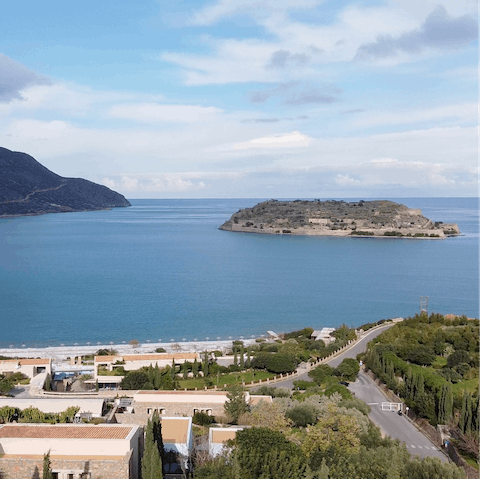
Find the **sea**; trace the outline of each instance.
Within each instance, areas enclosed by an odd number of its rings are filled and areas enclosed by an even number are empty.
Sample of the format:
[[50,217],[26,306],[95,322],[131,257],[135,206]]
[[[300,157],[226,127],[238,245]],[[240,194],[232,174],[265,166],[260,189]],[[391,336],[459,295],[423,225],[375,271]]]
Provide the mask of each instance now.
[[463,236],[437,240],[385,238],[311,237],[223,232],[217,228],[239,209],[255,205],[263,199],[167,199],[131,200],[132,207],[108,210],[0,219],[0,347],[25,345],[33,347],[130,341],[151,342],[259,337],[269,331],[284,332],[309,326],[314,328],[337,327],[343,324],[353,327],[382,319],[415,315],[420,310],[420,297],[428,298],[428,311],[479,317],[479,198],[391,198],[412,208],[418,208],[432,221],[457,222]]

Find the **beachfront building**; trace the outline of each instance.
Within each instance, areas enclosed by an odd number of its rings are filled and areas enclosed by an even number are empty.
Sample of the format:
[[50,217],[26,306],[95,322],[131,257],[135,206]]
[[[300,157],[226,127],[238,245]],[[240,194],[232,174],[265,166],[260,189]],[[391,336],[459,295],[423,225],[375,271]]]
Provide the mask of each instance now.
[[13,397],[11,398],[0,398],[0,408],[5,406],[14,407],[23,410],[32,407],[37,409],[44,413],[61,413],[65,411],[70,407],[78,407],[79,409],[75,419],[79,420],[83,418],[88,419],[102,417],[106,409],[105,404],[105,400],[101,398],[56,398],[19,398]]
[[0,360],[0,374],[7,376],[17,373],[21,373],[31,379],[37,375],[44,372],[51,374],[52,370],[52,359],[25,359],[21,358],[17,359]]
[[[195,413],[200,412],[214,416],[221,416],[225,415],[224,406],[228,400],[226,391],[206,390],[195,391],[159,390],[138,391],[134,394],[131,406],[125,410],[125,412],[114,414],[118,423],[145,425],[154,411],[157,411],[161,417],[176,417],[180,416],[188,417],[192,417]],[[245,392],[245,399],[249,405],[254,405],[261,401],[272,402],[272,396],[255,395]]]
[[122,367],[124,371],[132,371],[151,366],[156,367],[163,368],[167,366],[178,365],[188,362],[201,361],[199,353],[151,353],[147,354],[142,354],[106,356],[94,356],[94,378],[90,380],[85,381],[85,384],[98,384],[100,389],[118,389],[124,376],[119,371]]
[[44,454],[49,452],[54,479],[91,479],[100,477],[104,479],[140,479],[140,456],[143,446],[143,429],[137,426],[116,425],[58,424],[7,424],[0,427],[0,477],[13,478],[39,478],[42,470]]
[[311,335],[312,338],[316,340],[323,340],[326,345],[334,341],[335,337],[331,336],[331,333],[335,331],[335,328],[323,328],[320,330],[314,330]]
[[225,444],[227,441],[235,439],[237,432],[243,430],[245,426],[233,426],[231,427],[213,427],[209,428],[209,435],[208,440],[209,454],[211,458],[213,458],[221,454],[225,451],[226,446]]

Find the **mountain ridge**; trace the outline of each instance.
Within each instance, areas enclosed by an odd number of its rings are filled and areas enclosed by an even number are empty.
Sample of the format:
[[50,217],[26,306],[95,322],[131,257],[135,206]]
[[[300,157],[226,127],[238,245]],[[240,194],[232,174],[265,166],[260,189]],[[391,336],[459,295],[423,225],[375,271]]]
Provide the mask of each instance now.
[[92,211],[118,207],[124,207],[131,206],[130,202],[122,195],[102,185],[80,178],[65,178],[51,171],[29,155],[25,153],[13,151],[0,147],[0,217],[23,216],[65,212]]

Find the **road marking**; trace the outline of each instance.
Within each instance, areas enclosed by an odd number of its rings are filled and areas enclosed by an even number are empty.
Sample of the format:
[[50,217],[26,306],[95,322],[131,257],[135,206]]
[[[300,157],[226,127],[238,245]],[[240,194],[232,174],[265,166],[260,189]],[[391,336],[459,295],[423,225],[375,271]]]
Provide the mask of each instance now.
[[379,403],[377,402],[373,403],[366,403],[369,405],[379,405]]
[[416,446],[412,444],[411,447],[411,448],[415,448]]
[[422,446],[418,446],[419,449],[422,449]]

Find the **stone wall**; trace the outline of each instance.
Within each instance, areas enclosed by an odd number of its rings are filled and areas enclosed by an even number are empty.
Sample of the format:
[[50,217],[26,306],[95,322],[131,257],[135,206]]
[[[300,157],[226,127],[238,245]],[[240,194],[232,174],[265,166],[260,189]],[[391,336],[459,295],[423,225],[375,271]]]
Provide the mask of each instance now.
[[161,415],[169,417],[176,416],[194,416],[194,410],[200,410],[211,415],[224,415],[224,405],[217,403],[199,403],[177,402],[179,403],[144,402],[140,403],[134,402],[134,408],[135,414],[144,414],[148,415],[150,410],[152,413],[154,409],[157,409]]
[[[51,462],[52,471],[62,473],[66,479],[68,474],[74,474],[74,479],[80,478],[82,473],[90,473],[90,479],[138,479],[138,471],[131,467],[131,452],[121,458],[114,460],[102,459],[97,460],[57,459],[52,459]],[[5,457],[0,459],[0,477],[3,479],[41,479],[43,467],[43,457],[38,456],[32,457],[25,456],[23,457]],[[63,479],[61,474],[59,474],[59,479]]]

